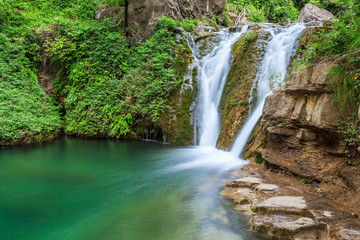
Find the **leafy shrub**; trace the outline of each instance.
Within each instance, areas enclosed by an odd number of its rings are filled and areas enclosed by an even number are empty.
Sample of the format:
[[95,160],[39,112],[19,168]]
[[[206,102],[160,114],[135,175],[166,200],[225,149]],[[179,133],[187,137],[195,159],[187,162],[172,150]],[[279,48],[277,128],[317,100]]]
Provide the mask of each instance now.
[[232,9],[237,13],[245,7],[249,11],[248,15],[249,21],[260,22],[267,22],[265,21],[274,22],[286,22],[289,20],[297,20],[298,10],[294,6],[293,1],[289,0],[272,0],[268,1],[262,0],[228,0],[227,2],[230,10]]
[[7,144],[22,141],[28,138],[40,140],[50,138],[60,130],[61,124],[60,115],[57,108],[52,101],[43,91],[38,85],[36,73],[34,66],[25,55],[26,51],[26,47],[18,42],[11,42],[4,34],[0,34],[0,53],[0,67],[1,71],[0,76],[0,144]]
[[339,19],[339,21],[330,22],[314,36],[314,43],[301,52],[303,58],[295,64],[299,65],[310,65],[317,62],[325,60],[335,62],[337,66],[332,69],[327,77],[331,80],[331,84],[334,91],[334,99],[345,112],[351,112],[357,110],[358,103],[360,102],[360,82],[359,78],[360,72],[359,68],[360,62],[360,11],[359,6],[352,0],[347,9]]
[[198,22],[198,20],[192,20],[186,19],[183,21],[181,22],[165,16],[159,19],[158,18],[158,22],[157,29],[166,29],[170,31],[175,31],[177,27],[180,27],[184,29],[185,31],[192,32],[195,28]]

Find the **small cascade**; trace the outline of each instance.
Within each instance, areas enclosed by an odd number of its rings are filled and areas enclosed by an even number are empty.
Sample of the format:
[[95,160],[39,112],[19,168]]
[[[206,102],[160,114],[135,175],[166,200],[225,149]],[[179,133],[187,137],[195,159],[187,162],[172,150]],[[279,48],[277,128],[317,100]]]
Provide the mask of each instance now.
[[200,146],[215,147],[220,128],[220,118],[218,108],[226,80],[231,64],[231,52],[233,44],[247,31],[248,26],[244,26],[240,32],[231,33],[226,29],[220,31],[216,33],[218,42],[217,46],[215,46],[211,52],[202,58],[199,49],[193,40],[188,41],[193,53],[194,59],[198,72],[197,79],[199,82],[200,91],[197,108],[197,114],[195,122],[195,136],[199,136],[198,143]]
[[[249,100],[250,104],[256,102],[255,106],[251,106],[252,111],[251,111],[249,116],[235,140],[231,149],[231,153],[238,157],[240,156],[253,130],[261,116],[266,97],[270,94],[272,90],[283,88],[285,84],[284,80],[286,75],[288,65],[296,43],[296,41],[306,27],[304,24],[297,23],[284,28],[277,28],[267,24],[263,24],[262,27],[271,34],[271,39],[267,46],[264,58],[262,62],[262,66],[254,82],[251,92],[252,94]],[[256,96],[256,100],[252,99]]]

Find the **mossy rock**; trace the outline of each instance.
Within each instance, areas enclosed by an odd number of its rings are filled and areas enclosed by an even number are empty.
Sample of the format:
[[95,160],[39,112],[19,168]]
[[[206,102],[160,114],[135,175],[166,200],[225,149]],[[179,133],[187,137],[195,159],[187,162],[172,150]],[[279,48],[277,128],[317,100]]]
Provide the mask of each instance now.
[[163,140],[172,144],[185,146],[188,145],[192,145],[193,141],[193,125],[191,121],[191,117],[192,111],[191,106],[197,96],[196,69],[192,69],[192,79],[184,79],[184,76],[188,73],[189,67],[193,60],[190,47],[187,44],[185,40],[181,40],[174,52],[174,54],[176,65],[176,75],[180,83],[177,91],[172,94],[168,101],[165,113],[161,116],[159,121],[156,123],[156,127],[162,129]]
[[225,86],[220,104],[221,116],[221,128],[217,143],[217,147],[221,149],[228,150],[241,127],[248,116],[249,108],[249,102],[248,102],[252,85],[260,66],[261,61],[269,34],[257,25],[253,30],[249,31],[236,42],[233,47],[233,61],[227,78],[227,82]]

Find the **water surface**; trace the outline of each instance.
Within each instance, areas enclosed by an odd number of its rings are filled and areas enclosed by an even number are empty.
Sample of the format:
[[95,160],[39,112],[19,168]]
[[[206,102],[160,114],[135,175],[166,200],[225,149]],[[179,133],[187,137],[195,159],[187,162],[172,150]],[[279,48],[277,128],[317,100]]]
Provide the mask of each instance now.
[[258,236],[250,235],[244,229],[249,227],[246,219],[240,219],[240,214],[231,209],[232,204],[219,196],[221,185],[230,177],[229,172],[244,163],[230,154],[210,148],[181,148],[149,142],[123,142],[62,138],[51,143],[22,147],[0,148],[0,239],[5,240],[61,240],[116,240],[174,240],[205,239],[213,240],[262,239]]

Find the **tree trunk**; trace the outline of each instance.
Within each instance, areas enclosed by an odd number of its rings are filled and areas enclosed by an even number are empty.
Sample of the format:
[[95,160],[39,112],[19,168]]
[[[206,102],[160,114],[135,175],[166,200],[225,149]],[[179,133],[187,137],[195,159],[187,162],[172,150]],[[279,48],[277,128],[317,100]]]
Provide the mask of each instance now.
[[128,0],[125,0],[125,35],[127,38],[129,34],[128,27]]

